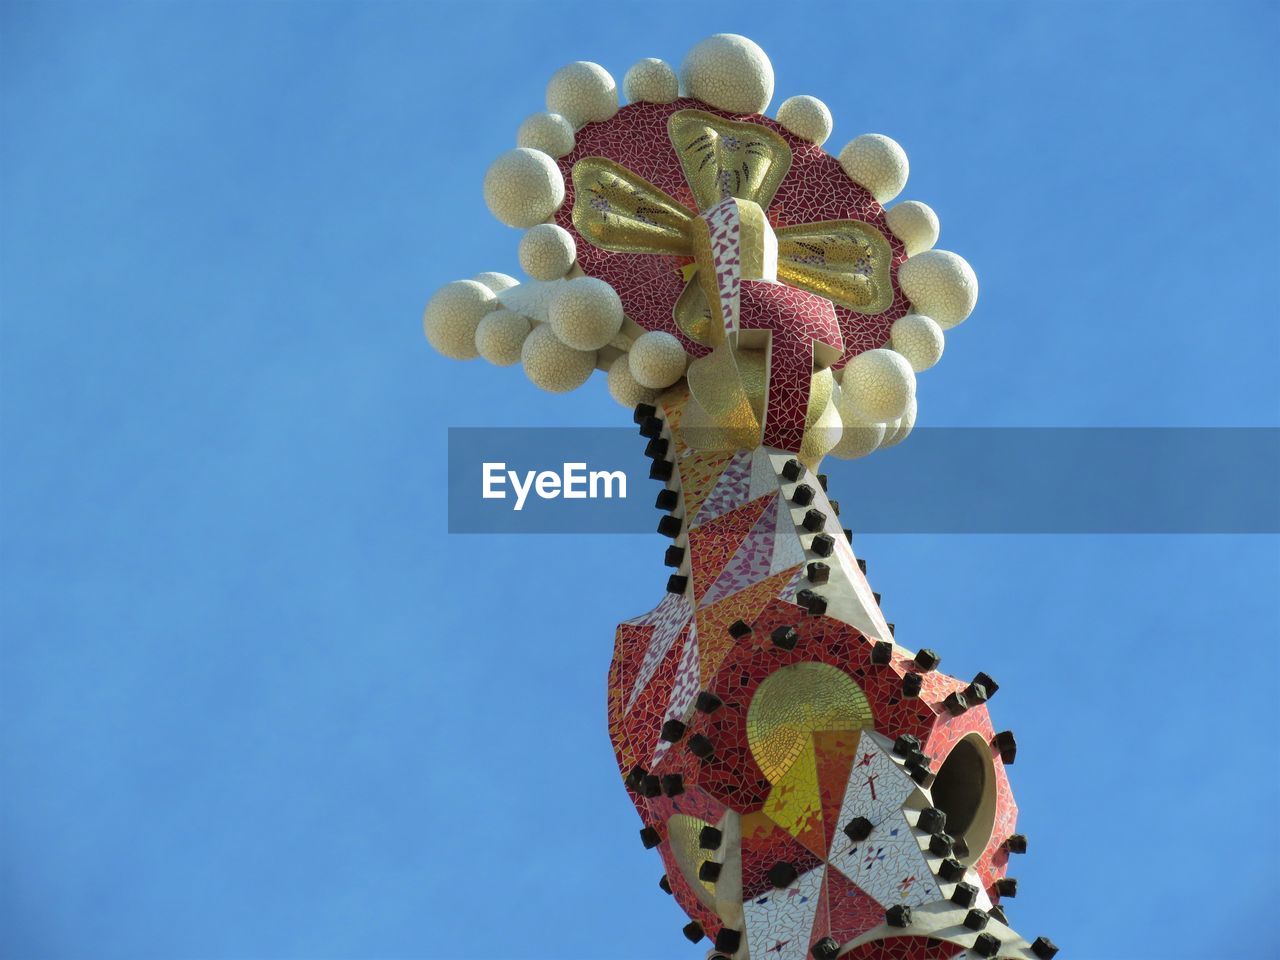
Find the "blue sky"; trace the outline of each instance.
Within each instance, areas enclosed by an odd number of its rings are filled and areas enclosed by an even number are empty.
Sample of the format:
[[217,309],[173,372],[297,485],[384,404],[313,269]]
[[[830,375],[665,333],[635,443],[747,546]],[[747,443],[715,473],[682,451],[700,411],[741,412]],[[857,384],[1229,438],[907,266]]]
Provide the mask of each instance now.
[[[570,397],[539,394],[518,372],[436,357],[421,338],[420,308],[437,285],[487,269],[516,272],[516,235],[487,216],[479,181],[560,64],[593,58],[620,76],[640,56],[677,61],[710,32],[744,32],[770,52],[779,79],[775,98],[815,93],[836,115],[832,148],[867,130],[895,136],[913,161],[906,197],[925,199],[942,217],[942,246],[966,255],[983,281],[979,307],[921,383],[921,422],[932,425],[1278,425],[1276,276],[1280,214],[1276,5],[1220,2],[679,5],[236,3],[41,4],[0,6],[2,643],[0,679],[0,954],[13,958],[398,958],[500,960],[703,957],[680,937],[681,913],[658,889],[659,860],[635,841],[636,815],[616,777],[603,711],[614,624],[652,606],[665,582],[658,536],[449,537],[445,532],[445,427],[623,423],[600,378]],[[905,644],[937,648],[954,674],[986,669],[1002,682],[992,713],[1020,736],[1013,784],[1031,846],[1009,916],[1026,935],[1049,934],[1075,958],[1266,957],[1280,949],[1273,890],[1279,842],[1271,680],[1278,666],[1277,539],[1263,536],[876,536],[856,542]],[[830,465],[833,492],[857,481],[857,463]]]

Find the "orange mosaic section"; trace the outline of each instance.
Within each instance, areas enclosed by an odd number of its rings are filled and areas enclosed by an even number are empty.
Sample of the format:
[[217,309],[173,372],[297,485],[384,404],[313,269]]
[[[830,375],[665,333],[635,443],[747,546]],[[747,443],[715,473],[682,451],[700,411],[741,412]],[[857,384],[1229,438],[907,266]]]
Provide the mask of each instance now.
[[695,600],[702,597],[719,576],[766,509],[774,506],[776,494],[758,498],[713,520],[691,529],[688,536],[690,560],[693,575]]
[[714,604],[699,609],[696,614],[699,641],[700,679],[705,688],[737,642],[728,633],[729,625],[740,619],[749,624],[756,619],[767,604],[781,593],[798,571],[798,566],[783,571]]

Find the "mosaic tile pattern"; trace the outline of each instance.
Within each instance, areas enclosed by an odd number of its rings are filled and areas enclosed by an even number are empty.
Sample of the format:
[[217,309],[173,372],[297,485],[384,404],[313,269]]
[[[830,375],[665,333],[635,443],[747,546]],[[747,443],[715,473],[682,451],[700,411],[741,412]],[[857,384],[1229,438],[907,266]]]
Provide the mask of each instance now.
[[[958,744],[976,744],[991,756],[994,824],[981,850],[971,850],[964,879],[980,888],[979,906],[992,903],[1008,862],[1002,844],[1016,829],[1016,810],[985,703],[953,716],[942,701],[968,684],[938,671],[920,672],[911,652],[881,639],[890,636],[851,546],[838,534],[829,556],[814,553],[815,534],[801,527],[806,510],[819,509],[838,533],[839,524],[815,475],[782,476],[791,455],[774,448],[710,458],[684,450],[677,426],[688,391],[672,390],[659,403],[676,458],[672,486],[683,492],[690,583],[684,595],[669,595],[650,613],[619,625],[609,683],[610,730],[624,779],[637,767],[652,778],[678,776],[682,792],[646,797],[643,781],[630,790],[644,825],[655,829],[674,896],[712,939],[723,925],[742,933],[744,956],[801,958],[824,936],[850,948],[844,956],[924,959],[960,956],[972,939],[947,914],[955,885],[936,876],[942,859],[929,852],[930,835],[914,826],[919,809],[933,805],[930,776],[913,775],[895,741],[905,733],[917,738],[933,775]],[[731,818],[741,832],[717,851],[690,850],[686,819],[717,825]],[[907,904],[940,927],[923,936],[885,925],[885,910]],[[999,956],[1031,959],[1029,944],[1014,935]],[[699,878],[692,857],[723,863],[715,881]],[[814,488],[813,502],[802,509],[788,500],[800,481]],[[821,560],[829,569],[826,583],[810,583],[807,564]],[[826,613],[815,615],[805,608],[811,594],[830,602]],[[920,696],[904,696],[903,676],[920,676]],[[867,821],[866,833],[856,839],[850,833],[859,817]],[[682,724],[663,739],[664,722],[675,719]],[[672,850],[671,823],[685,824],[675,831],[681,851]],[[741,891],[740,900],[724,901],[727,890]]]

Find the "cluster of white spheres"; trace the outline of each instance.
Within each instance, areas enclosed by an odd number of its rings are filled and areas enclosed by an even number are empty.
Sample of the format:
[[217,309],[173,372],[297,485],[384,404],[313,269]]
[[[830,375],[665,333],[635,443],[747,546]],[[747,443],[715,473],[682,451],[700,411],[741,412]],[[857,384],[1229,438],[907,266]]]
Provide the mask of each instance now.
[[684,375],[687,361],[687,356],[679,340],[672,334],[660,331],[648,331],[640,336],[632,343],[629,355],[630,370],[636,381],[642,386],[654,389],[663,389],[672,385]]
[[905,357],[891,349],[880,348],[866,351],[855,356],[845,366],[842,373],[840,402],[853,420],[861,419],[871,422],[886,422],[900,417],[907,409],[909,402],[914,398],[916,384],[913,370]]
[[851,141],[842,148],[838,158],[843,171],[856,183],[868,190],[879,203],[885,203],[897,196],[906,184],[909,172],[908,158],[900,145],[889,137],[878,134],[864,134]]
[[477,280],[459,280],[445,285],[436,292],[426,306],[423,318],[424,332],[429,342],[437,351],[453,359],[474,359],[478,354],[475,338],[477,329],[483,317],[497,306],[494,291]]
[[656,103],[671,103],[679,97],[679,80],[673,68],[662,60],[654,58],[646,58],[633,65],[624,76],[623,86],[626,99],[631,103],[645,102]]
[[526,376],[539,388],[555,393],[568,392],[584,384],[595,368],[596,356],[595,351],[584,351],[572,348],[562,341],[548,325],[538,324],[522,343],[521,359]]
[[757,114],[765,110],[773,96],[774,76],[772,65],[763,50],[748,38],[733,34],[717,34],[698,43],[690,49],[682,64],[681,73],[686,94],[724,111],[737,114]]
[[551,78],[546,89],[546,105],[548,110],[566,118],[576,129],[588,123],[609,120],[618,110],[618,99],[616,85],[612,76],[600,65],[585,61],[577,61],[559,69]]
[[557,289],[550,302],[548,312],[549,325],[557,337],[568,346],[580,351],[595,351],[608,344],[620,331],[624,320],[623,306],[616,292],[606,281],[584,275],[565,282]]
[[531,324],[526,317],[505,308],[500,308],[487,314],[481,320],[475,332],[475,345],[481,357],[497,366],[510,366],[520,361],[523,343],[530,332]]
[[563,202],[565,194],[564,182],[559,169],[553,159],[542,151],[519,146],[498,156],[486,172],[483,189],[486,203],[495,217],[506,225],[519,228],[529,228],[547,220]]

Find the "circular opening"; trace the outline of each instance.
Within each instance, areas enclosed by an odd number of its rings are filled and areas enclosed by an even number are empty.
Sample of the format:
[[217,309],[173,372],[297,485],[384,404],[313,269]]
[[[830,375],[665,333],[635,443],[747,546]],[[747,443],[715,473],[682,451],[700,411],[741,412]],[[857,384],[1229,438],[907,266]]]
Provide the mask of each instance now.
[[989,746],[979,734],[967,734],[951,750],[939,769],[931,791],[934,806],[946,814],[946,831],[954,837],[963,838],[968,847],[968,855],[956,859],[967,865],[976,861],[989,843],[994,825],[996,801],[995,774]]

